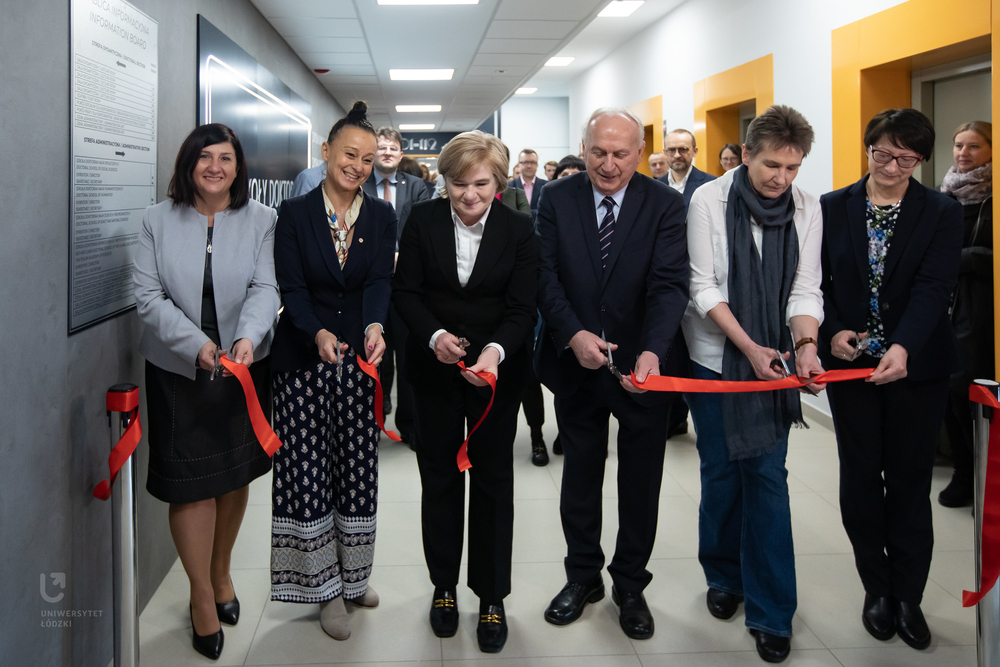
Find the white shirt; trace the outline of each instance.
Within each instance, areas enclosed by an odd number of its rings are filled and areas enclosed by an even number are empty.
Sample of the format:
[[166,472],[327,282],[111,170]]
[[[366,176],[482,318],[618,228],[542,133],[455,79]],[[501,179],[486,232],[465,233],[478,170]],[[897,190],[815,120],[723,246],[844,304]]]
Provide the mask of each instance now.
[[[592,186],[595,203],[597,223],[599,229],[608,209],[602,204],[605,196]],[[610,196],[615,202],[615,206],[612,210],[616,221],[619,214],[627,188],[627,184],[622,189]]]
[[384,182],[386,183],[386,187],[390,187],[390,196],[392,205],[395,210],[396,206],[396,180],[397,172],[394,171],[391,175],[383,177],[379,172],[375,172],[376,180],[376,191],[378,198],[379,198],[384,200],[384,192],[382,184]]
[[693,170],[693,162],[689,167],[683,179],[679,182],[674,180],[674,174],[672,170],[668,169],[668,183],[670,187],[683,194],[687,182]]
[[[693,194],[687,215],[687,233],[690,262],[690,301],[682,321],[682,327],[692,361],[721,374],[725,334],[706,314],[721,303],[728,303],[728,282],[729,262],[726,229],[726,211],[734,174],[732,169],[721,177],[699,187]],[[794,316],[808,315],[823,323],[823,297],[820,287],[822,275],[821,256],[823,222],[819,200],[792,184],[792,195],[796,211],[793,217],[799,243],[799,261],[786,309],[786,326]],[[757,224],[752,226],[752,235],[759,254],[762,232]]]
[[[466,225],[460,218],[452,206],[450,207],[452,220],[454,226],[457,270],[459,283],[462,287],[466,286],[472,273],[482,241],[486,221],[492,207],[492,203],[486,210],[483,216],[471,226]],[[437,338],[447,330],[439,328],[432,336],[429,342],[429,346],[433,351]],[[505,352],[501,345],[494,343],[490,343],[483,347],[495,347],[500,355],[500,363],[505,359]]]

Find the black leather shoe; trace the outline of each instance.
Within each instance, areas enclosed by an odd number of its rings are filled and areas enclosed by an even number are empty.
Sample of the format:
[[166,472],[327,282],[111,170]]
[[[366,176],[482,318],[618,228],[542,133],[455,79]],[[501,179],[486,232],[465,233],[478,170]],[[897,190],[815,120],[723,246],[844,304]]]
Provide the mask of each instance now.
[[545,620],[555,625],[567,625],[577,620],[582,614],[586,603],[596,603],[605,597],[605,587],[603,581],[599,579],[589,584],[583,584],[568,582],[551,602],[544,613]]
[[688,433],[688,425],[687,420],[679,423],[671,426],[668,431],[667,440],[679,435],[684,435]]
[[191,616],[191,623],[193,639],[192,644],[193,648],[200,654],[212,660],[217,660],[221,655],[224,644],[224,634],[221,628],[217,632],[207,635],[198,635],[195,630],[193,620],[193,612],[189,604],[189,613]]
[[640,640],[652,638],[654,631],[654,621],[642,592],[625,592],[620,595],[615,586],[612,586],[612,601],[620,607],[619,624],[628,638]]
[[956,508],[967,506],[972,504],[973,500],[974,489],[972,480],[967,480],[957,474],[953,474],[953,477],[947,487],[940,492],[938,499],[940,504],[945,507]]
[[549,461],[549,456],[544,441],[540,441],[532,444],[532,448],[531,463],[536,466],[542,467],[547,465]]
[[480,619],[477,628],[477,638],[480,651],[487,653],[498,653],[503,649],[509,632],[502,602],[498,604],[490,604],[480,603]]
[[383,402],[383,410],[384,416],[388,416],[392,413],[393,407],[392,401],[390,396],[386,395],[385,394]]
[[756,637],[756,647],[758,654],[765,662],[774,663],[779,663],[784,661],[788,657],[790,650],[790,637],[781,637],[750,628],[750,633]]
[[438,637],[446,638],[454,636],[457,632],[459,621],[455,591],[435,588],[434,597],[430,611],[430,621],[433,632]]
[[902,640],[908,645],[918,650],[926,649],[931,644],[931,634],[919,605],[900,601],[893,601],[893,608],[896,630]]
[[221,623],[235,626],[238,622],[240,614],[240,604],[238,598],[234,596],[233,600],[225,603],[216,603],[217,615]]
[[892,602],[889,598],[876,596],[866,593],[864,603],[862,615],[862,622],[866,630],[875,638],[884,641],[889,639],[896,634],[896,630]]
[[738,595],[727,593],[717,589],[709,588],[706,597],[706,601],[708,609],[713,616],[719,619],[726,620],[730,619],[736,614],[739,605],[744,599],[743,595]]
[[558,434],[553,442],[552,449],[553,454],[558,455],[563,455],[563,450],[560,438]]

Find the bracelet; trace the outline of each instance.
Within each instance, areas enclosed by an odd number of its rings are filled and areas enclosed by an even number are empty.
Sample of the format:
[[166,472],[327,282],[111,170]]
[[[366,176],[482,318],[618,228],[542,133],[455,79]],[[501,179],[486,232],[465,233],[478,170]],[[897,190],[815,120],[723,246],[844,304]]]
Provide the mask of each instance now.
[[810,343],[816,345],[818,348],[818,344],[817,340],[811,337],[804,337],[796,343],[794,348],[796,352],[803,346]]

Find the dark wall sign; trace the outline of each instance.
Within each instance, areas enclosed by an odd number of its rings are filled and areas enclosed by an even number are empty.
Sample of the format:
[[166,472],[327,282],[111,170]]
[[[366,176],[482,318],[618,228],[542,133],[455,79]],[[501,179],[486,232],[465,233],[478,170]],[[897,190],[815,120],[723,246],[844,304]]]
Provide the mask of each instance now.
[[402,132],[403,142],[402,147],[404,154],[431,155],[438,155],[445,144],[459,133],[453,132]]
[[221,122],[233,129],[241,141],[249,169],[251,198],[269,206],[277,207],[289,192],[296,174],[311,166],[311,106],[207,20],[198,15],[198,117],[199,123]]

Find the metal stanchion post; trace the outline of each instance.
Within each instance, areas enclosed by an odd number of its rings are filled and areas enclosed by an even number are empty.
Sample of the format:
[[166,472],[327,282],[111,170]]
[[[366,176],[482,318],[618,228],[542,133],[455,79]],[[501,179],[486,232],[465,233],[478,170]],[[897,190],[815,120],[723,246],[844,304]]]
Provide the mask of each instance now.
[[[137,598],[137,581],[138,563],[136,519],[136,472],[133,458],[129,457],[121,467],[116,484],[112,485],[112,521],[114,592],[114,663],[116,667],[139,667],[139,622]],[[108,412],[112,450],[134,418],[135,412]],[[108,389],[109,394],[130,392],[136,389],[136,384],[117,384]]]
[[[982,524],[989,445],[990,422],[995,417],[1000,418],[991,407],[973,403],[975,411],[974,438],[975,474],[975,573],[977,585],[981,580],[981,567]],[[979,667],[1000,667],[1000,585],[996,585],[977,605],[977,651]],[[1000,388],[1000,383],[988,380],[975,380],[975,384],[986,387],[996,397]]]

